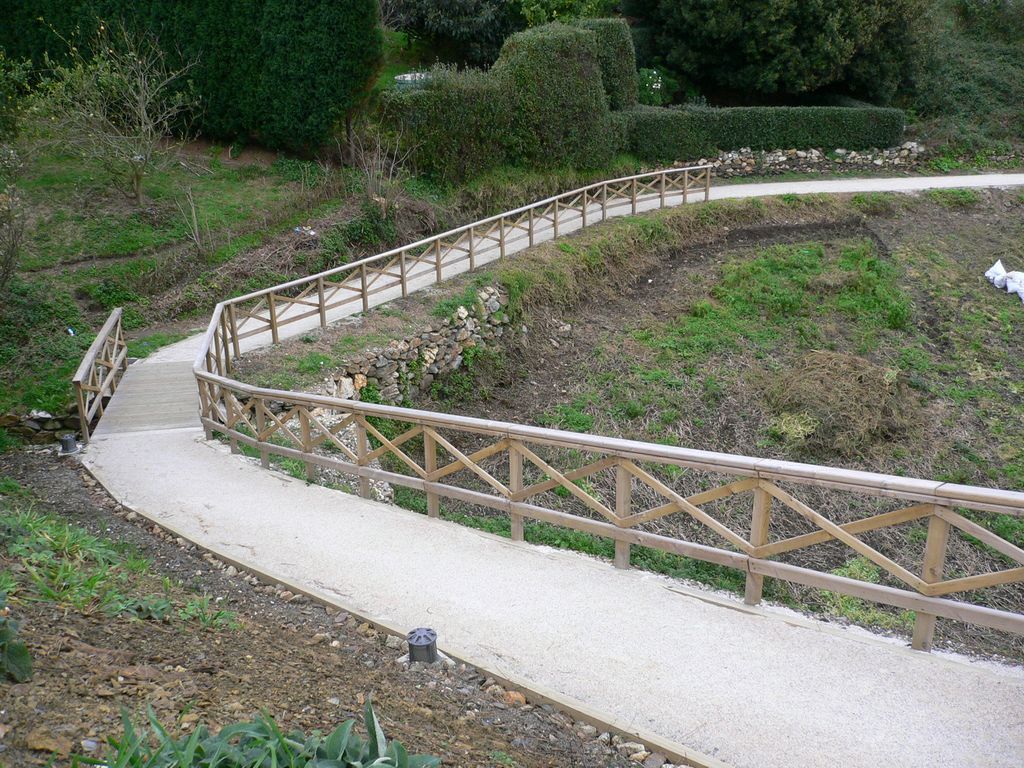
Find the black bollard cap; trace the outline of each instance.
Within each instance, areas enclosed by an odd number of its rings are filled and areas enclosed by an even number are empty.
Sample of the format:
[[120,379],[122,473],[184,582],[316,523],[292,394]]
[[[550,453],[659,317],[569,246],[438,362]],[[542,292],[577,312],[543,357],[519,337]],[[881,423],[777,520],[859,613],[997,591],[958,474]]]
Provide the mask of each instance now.
[[438,656],[436,644],[437,634],[433,629],[420,627],[408,632],[407,638],[409,649],[409,662],[421,662],[431,664],[438,660]]

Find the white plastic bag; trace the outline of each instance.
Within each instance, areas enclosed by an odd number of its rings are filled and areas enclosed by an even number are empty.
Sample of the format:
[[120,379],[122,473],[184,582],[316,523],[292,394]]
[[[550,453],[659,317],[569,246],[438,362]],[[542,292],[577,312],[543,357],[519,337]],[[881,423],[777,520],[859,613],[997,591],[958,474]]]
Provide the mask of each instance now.
[[1000,288],[1004,288],[1006,284],[1007,273],[1001,261],[1002,260],[997,260],[993,266],[985,273],[985,277],[997,287]]
[[1016,293],[1024,302],[1024,272],[1013,271],[1006,274],[1005,281],[1005,286],[1008,293]]

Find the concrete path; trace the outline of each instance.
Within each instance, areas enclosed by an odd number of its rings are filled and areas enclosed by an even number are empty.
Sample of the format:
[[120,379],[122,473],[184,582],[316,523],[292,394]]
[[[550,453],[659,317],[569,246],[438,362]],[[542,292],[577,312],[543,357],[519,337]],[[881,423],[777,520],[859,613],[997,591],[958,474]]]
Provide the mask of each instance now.
[[[503,676],[552,691],[625,726],[654,733],[738,767],[1024,766],[1024,669],[976,662],[943,654],[916,654],[894,641],[800,617],[779,607],[747,608],[738,600],[637,571],[624,572],[584,556],[510,541],[284,477],[203,440],[197,417],[198,402],[189,373],[199,342],[195,337],[164,349],[129,370],[82,460],[120,502],[214,551],[337,602],[359,614],[402,630],[426,624],[438,630],[444,647]],[[849,180],[713,187],[713,198],[858,191],[914,191],[934,187],[1024,185],[1024,174],[958,177]],[[284,328],[291,335],[303,332],[301,322]]]

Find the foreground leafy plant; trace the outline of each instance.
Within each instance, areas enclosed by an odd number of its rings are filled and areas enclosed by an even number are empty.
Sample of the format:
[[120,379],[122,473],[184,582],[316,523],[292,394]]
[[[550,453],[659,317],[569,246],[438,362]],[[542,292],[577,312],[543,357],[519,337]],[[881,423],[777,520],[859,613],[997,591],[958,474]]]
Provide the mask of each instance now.
[[9,618],[9,609],[6,604],[6,594],[0,594],[0,666],[7,677],[19,683],[25,682],[32,677],[32,660],[25,644],[16,640],[19,625]]
[[308,737],[298,730],[285,734],[269,716],[261,716],[252,721],[227,726],[214,736],[202,724],[189,736],[174,739],[150,711],[149,720],[152,733],[134,726],[126,712],[122,714],[124,733],[120,739],[110,738],[110,752],[102,759],[77,758],[77,765],[105,765],[111,768],[249,768],[268,766],[283,768],[433,768],[441,764],[440,758],[424,755],[410,755],[398,741],[387,741],[371,704],[368,700],[363,719],[369,735],[366,741],[355,732],[355,720],[348,720],[325,737],[316,730]]
[[184,621],[196,621],[203,627],[207,629],[236,629],[240,626],[236,619],[236,613],[211,607],[211,599],[208,595],[203,597],[190,600],[183,608],[178,611],[179,618]]

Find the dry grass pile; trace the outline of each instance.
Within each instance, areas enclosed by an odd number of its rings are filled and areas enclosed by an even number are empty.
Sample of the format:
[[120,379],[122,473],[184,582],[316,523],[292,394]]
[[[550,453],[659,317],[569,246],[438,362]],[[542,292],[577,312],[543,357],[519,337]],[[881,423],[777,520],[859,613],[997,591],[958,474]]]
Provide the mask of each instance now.
[[881,366],[861,357],[829,351],[813,351],[802,356],[791,366],[767,376],[764,385],[765,399],[776,414],[771,427],[776,437],[794,447],[827,454],[839,453],[845,456],[859,455],[878,442],[896,440],[914,433],[920,421],[920,405],[899,370]]

